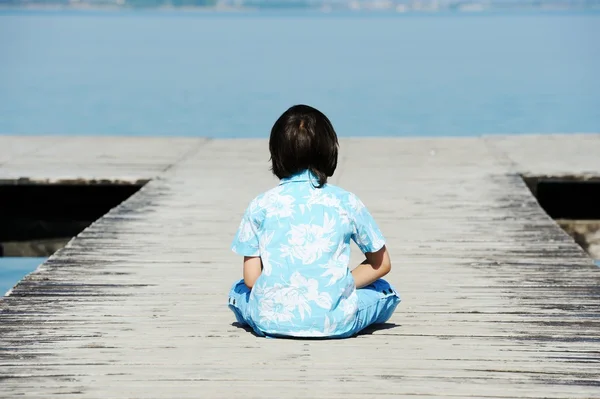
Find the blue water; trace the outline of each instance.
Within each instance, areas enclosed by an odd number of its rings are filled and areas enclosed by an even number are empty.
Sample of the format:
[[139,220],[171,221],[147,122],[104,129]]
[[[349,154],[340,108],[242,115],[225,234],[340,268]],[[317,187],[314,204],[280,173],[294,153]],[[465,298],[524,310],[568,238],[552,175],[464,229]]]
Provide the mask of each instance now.
[[492,133],[600,132],[600,13],[441,14],[437,15],[280,13],[237,14],[158,12],[52,12],[0,11],[0,134],[178,135],[224,137],[265,137],[278,114],[294,102],[316,105],[330,116],[340,135],[473,135]]
[[33,271],[42,263],[47,259],[45,258],[20,258],[0,257],[0,297],[4,295],[8,291],[19,281],[26,275]]

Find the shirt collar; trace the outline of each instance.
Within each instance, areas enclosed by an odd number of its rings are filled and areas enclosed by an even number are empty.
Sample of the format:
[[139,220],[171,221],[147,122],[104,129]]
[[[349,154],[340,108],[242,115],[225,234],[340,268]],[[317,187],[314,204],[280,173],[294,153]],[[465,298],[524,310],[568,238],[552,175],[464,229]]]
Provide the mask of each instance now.
[[308,169],[303,171],[289,177],[281,179],[280,181],[280,185],[292,182],[306,182],[311,181],[318,182],[318,178],[310,171]]

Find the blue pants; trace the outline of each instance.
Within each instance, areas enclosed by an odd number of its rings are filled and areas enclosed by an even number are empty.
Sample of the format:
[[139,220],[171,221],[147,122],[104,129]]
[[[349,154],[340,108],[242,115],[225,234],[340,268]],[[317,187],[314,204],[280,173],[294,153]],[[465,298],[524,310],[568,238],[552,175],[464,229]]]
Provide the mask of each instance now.
[[[358,296],[358,309],[353,329],[342,336],[337,336],[334,338],[345,338],[353,336],[370,325],[379,324],[387,322],[400,302],[400,297],[392,286],[386,280],[380,279],[373,283],[356,291]],[[234,284],[229,294],[229,307],[233,312],[238,323],[243,326],[250,326],[259,335],[264,335],[254,326],[252,321],[248,316],[248,303],[250,295],[250,291],[242,279]]]

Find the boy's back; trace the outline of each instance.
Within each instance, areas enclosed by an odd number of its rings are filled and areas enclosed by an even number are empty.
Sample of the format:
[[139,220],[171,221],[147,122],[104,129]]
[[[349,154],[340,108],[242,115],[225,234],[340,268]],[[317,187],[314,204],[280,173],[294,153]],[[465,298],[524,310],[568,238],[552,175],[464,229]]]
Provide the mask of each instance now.
[[353,277],[349,269],[350,243],[353,239],[364,252],[376,252],[384,246],[384,239],[372,217],[359,199],[354,195],[338,187],[327,184],[320,188],[315,188],[316,178],[308,170],[294,176],[282,180],[280,185],[255,198],[248,207],[232,245],[234,252],[244,256],[261,256],[263,270],[251,292],[248,305],[249,314],[258,329],[273,335],[304,336],[327,336],[343,334],[351,330],[358,307],[358,298]]
[[[337,135],[329,119],[319,111],[306,105],[298,105],[290,108],[279,117],[272,128],[269,143],[272,172],[281,180],[279,185],[254,199],[247,208],[232,245],[234,252],[244,256],[243,279],[234,284],[229,295],[229,306],[240,325],[250,325],[258,335],[349,337],[370,325],[387,321],[401,300],[394,289],[383,278],[391,269],[390,258],[382,235],[372,217],[359,199],[351,193],[326,183],[337,167],[338,145]],[[350,243],[353,239],[365,254],[366,260],[350,272],[349,267]]]

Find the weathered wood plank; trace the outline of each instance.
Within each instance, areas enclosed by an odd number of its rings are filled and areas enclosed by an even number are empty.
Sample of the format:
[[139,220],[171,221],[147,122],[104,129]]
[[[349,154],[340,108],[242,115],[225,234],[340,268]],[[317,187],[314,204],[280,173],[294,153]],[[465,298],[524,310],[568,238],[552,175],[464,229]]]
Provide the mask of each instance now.
[[0,165],[2,172],[0,179],[14,179],[25,178],[50,183],[63,180],[92,179],[123,180],[132,181],[156,177],[190,153],[195,151],[210,140],[203,138],[158,138],[124,137],[45,137],[36,142],[35,137],[0,136]]
[[[133,197],[88,228],[23,282],[0,305],[0,387],[3,397],[50,397],[63,394],[84,398],[129,397],[133,398],[260,397],[401,397],[588,398],[600,396],[600,271],[581,250],[538,206],[517,173],[600,173],[598,135],[541,137],[545,151],[536,151],[537,137],[466,139],[342,139],[340,166],[332,181],[358,194],[369,207],[387,237],[395,268],[389,277],[404,299],[387,328],[342,341],[271,340],[258,338],[234,325],[224,297],[231,283],[240,276],[240,260],[227,249],[245,206],[251,198],[276,182],[268,171],[268,154],[265,140],[220,140],[183,142],[158,140],[139,151],[143,156],[136,160],[136,145],[116,139],[96,145],[92,138],[49,148],[42,158],[47,168],[34,168],[36,153],[0,165],[0,179],[35,172],[35,178],[99,178],[112,171],[116,177],[154,178]],[[83,155],[73,164],[84,165],[78,171],[69,166],[68,154],[92,146],[89,164]]]

